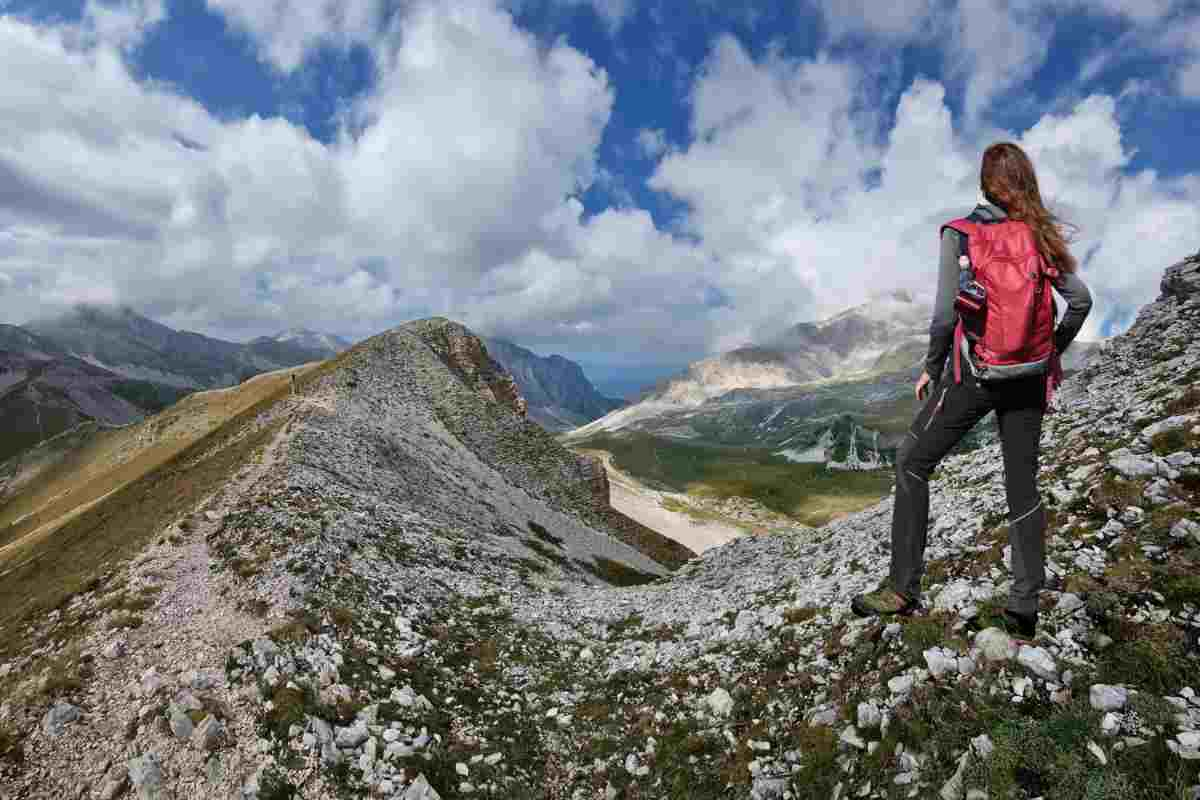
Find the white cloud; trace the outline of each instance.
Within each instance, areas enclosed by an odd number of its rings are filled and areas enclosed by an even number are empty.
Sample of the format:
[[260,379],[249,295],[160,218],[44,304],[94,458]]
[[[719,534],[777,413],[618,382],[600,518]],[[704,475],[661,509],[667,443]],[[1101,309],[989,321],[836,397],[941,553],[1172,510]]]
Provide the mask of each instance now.
[[[772,49],[756,60],[732,36],[717,39],[690,92],[690,145],[667,148],[662,131],[640,131],[639,145],[661,155],[649,185],[686,203],[680,237],[657,229],[648,213],[627,202],[589,217],[577,197],[596,182],[621,190],[620,180],[597,165],[596,154],[614,104],[614,87],[592,61],[564,41],[539,42],[485,0],[450,5],[428,0],[408,6],[381,29],[350,22],[261,25],[263,50],[283,70],[323,42],[368,40],[379,82],[346,112],[347,128],[329,145],[282,118],[217,119],[195,101],[133,77],[123,57],[124,35],[80,37],[77,31],[0,18],[0,276],[0,318],[14,322],[77,300],[120,300],[175,324],[226,335],[252,335],[298,324],[363,335],[415,316],[448,313],[483,331],[564,348],[641,354],[654,361],[743,344],[898,286],[928,293],[934,279],[938,225],[969,210],[977,191],[979,153],[995,136],[1018,138],[1034,156],[1046,195],[1083,229],[1077,248],[1098,301],[1094,326],[1152,298],[1163,266],[1195,249],[1200,180],[1130,172],[1118,100],[1098,95],[1042,119],[1027,131],[985,131],[952,118],[943,83],[918,79],[891,109],[877,106],[875,80],[859,65],[823,54],[797,61]],[[1032,55],[985,67],[963,55],[963,74],[983,98],[1018,80]]]
[[356,44],[368,44],[385,23],[389,5],[383,0],[206,0],[209,8],[224,15],[234,24],[258,40],[263,45],[265,60],[283,72],[293,71],[301,65],[309,52],[321,46],[346,47]]
[[377,47],[379,86],[352,109],[353,130],[328,147],[283,118],[219,121],[189,99],[134,80],[112,41],[79,39],[67,31],[0,17],[0,97],[8,121],[0,135],[0,220],[11,235],[0,243],[0,266],[16,287],[0,296],[0,314],[19,319],[82,297],[77,285],[83,275],[98,297],[116,298],[172,319],[207,320],[208,329],[235,331],[255,324],[270,327],[304,312],[315,325],[364,333],[390,326],[407,313],[456,308],[486,273],[538,250],[557,256],[570,250],[564,232],[545,228],[542,221],[569,208],[566,198],[588,186],[596,175],[595,153],[613,101],[606,75],[565,43],[544,47],[514,26],[510,17],[481,2],[450,9],[439,3],[422,3],[394,22]]
[[115,3],[110,0],[86,0],[83,13],[85,27],[101,41],[123,48],[127,48],[136,45],[150,29],[164,21],[167,16],[164,0],[119,0]]
[[832,37],[838,39],[850,34],[864,32],[894,38],[911,38],[930,31],[933,23],[934,12],[938,11],[933,0],[894,0],[882,3],[877,0],[819,0],[819,5]]
[[668,146],[665,134],[661,129],[649,129],[643,128],[637,132],[636,140],[643,155],[650,159],[655,159],[667,152]]
[[[955,130],[941,84],[918,80],[901,97],[885,148],[875,151],[867,126],[856,126],[853,112],[857,89],[853,68],[830,61],[785,62],[771,56],[756,64],[730,42],[717,51],[694,93],[696,142],[662,161],[650,184],[690,203],[689,227],[721,267],[716,285],[735,300],[714,340],[725,347],[761,337],[791,322],[822,316],[896,285],[927,295],[934,286],[938,226],[970,209],[977,195],[979,153],[995,138],[1019,139],[1033,156],[1044,192],[1052,204],[1082,228],[1077,250],[1097,299],[1093,332],[1106,320],[1125,319],[1131,309],[1154,298],[1162,268],[1191,250],[1200,218],[1196,181],[1165,181],[1150,171],[1127,176],[1129,154],[1123,145],[1113,98],[1089,97],[1064,114],[1045,116],[1027,132]],[[863,179],[864,168],[878,168],[878,180]]]

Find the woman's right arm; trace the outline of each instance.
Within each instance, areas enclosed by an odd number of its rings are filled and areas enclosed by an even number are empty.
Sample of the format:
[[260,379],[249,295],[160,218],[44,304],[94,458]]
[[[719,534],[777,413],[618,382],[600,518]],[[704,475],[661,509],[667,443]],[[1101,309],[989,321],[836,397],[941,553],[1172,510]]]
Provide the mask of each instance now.
[[1067,309],[1055,332],[1055,346],[1060,355],[1066,351],[1079,332],[1092,307],[1092,297],[1087,287],[1076,273],[1063,273],[1053,286],[1067,302]]

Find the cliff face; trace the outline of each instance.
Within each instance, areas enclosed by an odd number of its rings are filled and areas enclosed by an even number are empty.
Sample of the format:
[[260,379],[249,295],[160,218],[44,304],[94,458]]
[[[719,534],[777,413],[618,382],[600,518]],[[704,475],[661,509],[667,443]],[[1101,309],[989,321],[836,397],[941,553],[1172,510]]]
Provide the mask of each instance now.
[[488,353],[514,377],[528,403],[530,416],[548,430],[566,430],[596,419],[620,406],[622,402],[602,396],[587,378],[579,365],[558,355],[543,357],[504,340],[490,339],[486,341]]
[[971,797],[1148,798],[1192,796],[1200,786],[1200,586],[1200,296],[1186,264],[1168,274],[1170,290],[1065,384],[1060,412],[1047,418],[1041,475],[1049,516],[1046,585],[1037,637],[1019,644],[995,626],[1010,578],[1002,458],[996,445],[944,461],[934,482],[924,607],[916,617],[881,622],[853,618],[849,599],[886,579],[891,501],[814,530],[800,526],[714,548],[670,574],[627,543],[599,511],[606,483],[596,463],[567,454],[494,389],[472,345],[440,320],[400,326],[303,375],[296,398],[257,409],[257,423],[275,438],[228,471],[226,486],[187,518],[164,526],[131,563],[113,566],[58,608],[0,632],[0,784],[26,796],[74,794],[85,788],[150,797],[663,798]]

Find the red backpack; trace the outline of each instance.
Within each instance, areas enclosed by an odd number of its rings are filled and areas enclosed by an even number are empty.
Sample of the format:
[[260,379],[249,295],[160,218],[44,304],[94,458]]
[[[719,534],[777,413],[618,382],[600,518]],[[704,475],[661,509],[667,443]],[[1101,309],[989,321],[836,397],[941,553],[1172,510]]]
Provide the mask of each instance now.
[[1025,222],[1006,219],[988,221],[974,215],[945,224],[964,235],[965,270],[973,270],[973,279],[983,290],[981,303],[961,302],[955,334],[954,359],[955,381],[961,382],[963,340],[971,342],[971,367],[981,381],[996,381],[1047,374],[1047,406],[1061,378],[1061,368],[1055,346],[1056,308],[1051,285],[1060,273],[1047,263],[1039,251],[1032,231]]

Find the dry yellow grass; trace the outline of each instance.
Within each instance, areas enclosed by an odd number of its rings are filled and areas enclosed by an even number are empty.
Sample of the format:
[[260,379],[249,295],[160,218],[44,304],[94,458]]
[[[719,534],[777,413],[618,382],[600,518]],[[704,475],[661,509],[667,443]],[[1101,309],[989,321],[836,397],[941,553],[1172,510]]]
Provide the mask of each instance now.
[[252,424],[257,415],[290,394],[290,373],[306,377],[321,367],[321,363],[260,375],[233,388],[196,393],[141,423],[124,429],[99,431],[55,463],[43,464],[40,471],[0,507],[0,654],[21,646],[15,623],[33,613],[56,607],[108,564],[133,554],[148,540],[221,486],[283,422],[255,431]]

